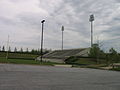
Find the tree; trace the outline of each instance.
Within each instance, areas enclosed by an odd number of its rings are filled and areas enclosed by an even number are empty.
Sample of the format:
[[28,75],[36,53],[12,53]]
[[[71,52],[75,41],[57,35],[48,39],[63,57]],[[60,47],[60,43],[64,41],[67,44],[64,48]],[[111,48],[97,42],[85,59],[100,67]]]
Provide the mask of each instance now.
[[20,52],[23,52],[23,49],[21,47]]
[[32,49],[31,52],[31,54],[39,54],[39,51],[35,49]]
[[29,49],[27,47],[26,50],[27,54],[29,51]]
[[38,47],[37,53],[40,54],[41,52],[41,51]]
[[119,56],[117,52],[114,48],[112,48],[109,50],[110,56],[109,54],[110,59],[109,57],[111,63],[117,63],[119,60]]
[[35,50],[33,49],[32,49],[31,52],[33,55]]
[[93,44],[90,50],[89,57],[95,58],[96,59],[96,63],[100,63],[100,60],[98,59],[103,58],[105,57],[105,54],[103,50],[101,50],[98,44]]
[[9,45],[9,50],[7,51],[11,52],[11,47]]
[[3,45],[2,49],[3,53],[5,51],[5,47]]
[[17,48],[15,46],[14,52],[17,52]]

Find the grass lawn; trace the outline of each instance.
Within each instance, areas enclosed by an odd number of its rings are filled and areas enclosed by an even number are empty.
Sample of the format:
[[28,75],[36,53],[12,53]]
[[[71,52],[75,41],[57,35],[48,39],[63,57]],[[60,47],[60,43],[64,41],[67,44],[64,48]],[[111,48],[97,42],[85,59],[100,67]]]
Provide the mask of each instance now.
[[93,62],[95,61],[88,59],[90,58],[80,58],[82,59],[77,59],[79,60],[75,61],[75,63],[82,64],[91,65],[92,64],[96,64],[96,62]]
[[109,70],[120,71],[120,66],[119,68],[114,68]]
[[0,57],[0,63],[6,63],[19,64],[26,64],[39,65],[48,65],[53,66],[55,64],[51,62],[42,62],[42,63],[38,61],[32,60],[18,59],[8,59],[8,60],[4,57]]
[[[29,59],[33,60],[38,56],[40,55],[29,54],[19,53],[9,53],[8,56],[9,58],[13,58],[16,59],[14,58],[19,59],[21,58],[22,59],[28,59],[29,61]],[[6,52],[0,52],[0,57],[6,57]]]

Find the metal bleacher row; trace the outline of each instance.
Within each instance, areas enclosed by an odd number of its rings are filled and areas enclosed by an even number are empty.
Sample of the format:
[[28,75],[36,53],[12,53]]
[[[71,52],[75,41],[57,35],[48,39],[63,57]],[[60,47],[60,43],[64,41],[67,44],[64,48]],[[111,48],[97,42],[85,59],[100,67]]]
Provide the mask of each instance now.
[[[52,51],[44,55],[43,56],[43,60],[46,61],[55,62],[60,63],[64,63],[65,60],[71,56],[82,56],[83,57],[88,55],[89,49],[90,48],[82,48],[78,49],[72,49],[58,50]],[[40,57],[42,56],[40,56],[36,58],[36,60],[40,60]]]
[[45,55],[44,54],[44,58],[62,58],[60,59],[66,58],[70,56],[73,56],[79,53],[85,49],[71,49],[69,50],[56,50],[49,53]]

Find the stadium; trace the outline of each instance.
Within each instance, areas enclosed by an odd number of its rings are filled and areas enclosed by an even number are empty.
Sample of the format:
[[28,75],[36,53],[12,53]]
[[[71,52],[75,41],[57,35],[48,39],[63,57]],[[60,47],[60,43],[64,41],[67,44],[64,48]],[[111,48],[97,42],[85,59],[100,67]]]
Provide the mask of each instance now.
[[[76,49],[69,49],[59,50],[55,50],[48,53],[44,55],[43,56],[43,61],[47,61],[59,63],[65,63],[65,60],[70,57],[73,56],[87,57],[88,57],[89,52],[90,48],[80,48]],[[40,56],[35,59],[37,60],[41,60],[41,56]]]

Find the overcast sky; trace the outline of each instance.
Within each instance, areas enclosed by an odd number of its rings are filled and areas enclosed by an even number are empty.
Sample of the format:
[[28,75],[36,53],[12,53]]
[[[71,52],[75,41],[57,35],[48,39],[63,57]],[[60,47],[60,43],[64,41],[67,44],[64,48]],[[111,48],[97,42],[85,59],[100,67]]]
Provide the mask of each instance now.
[[46,19],[44,30],[44,48],[53,49],[61,49],[61,27],[63,24],[65,28],[64,33],[64,47],[65,49],[74,48],[81,48],[90,47],[90,26],[89,17],[90,13],[95,15],[94,28],[94,41],[95,43],[98,39],[101,44],[103,49],[108,49],[112,47],[116,48],[116,50],[120,51],[120,0],[0,0],[0,46],[6,45],[8,34],[10,37],[10,41],[9,45],[13,48],[16,47],[21,48],[21,47],[25,49],[28,47],[29,49],[36,48],[36,49],[40,47],[41,23],[40,23],[42,19]]

